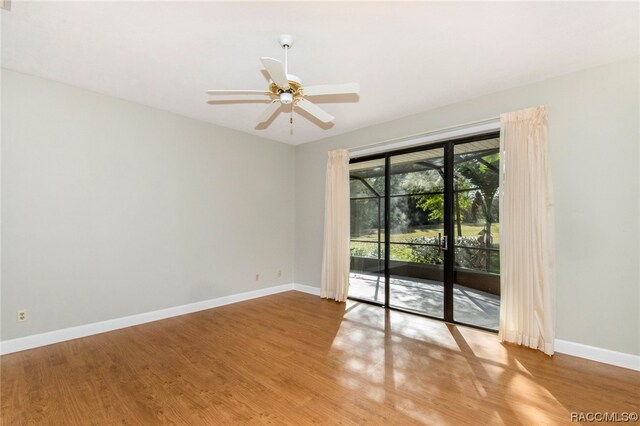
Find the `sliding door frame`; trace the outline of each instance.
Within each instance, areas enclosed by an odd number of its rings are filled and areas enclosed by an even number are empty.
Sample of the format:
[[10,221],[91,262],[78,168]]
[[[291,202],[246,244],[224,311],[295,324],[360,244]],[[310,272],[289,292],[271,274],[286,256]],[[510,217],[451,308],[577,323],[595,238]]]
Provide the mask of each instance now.
[[[449,323],[466,326],[495,333],[495,330],[454,320],[454,299],[453,294],[455,267],[453,236],[454,236],[454,147],[457,145],[489,139],[499,138],[500,131],[492,131],[471,136],[455,138],[401,149],[354,158],[350,160],[349,164],[375,160],[384,159],[385,187],[384,202],[385,208],[384,215],[385,219],[384,226],[385,235],[384,252],[385,299],[384,303],[359,298],[347,297],[351,300],[378,306],[397,311],[408,313]],[[444,298],[443,317],[437,317],[413,310],[390,305],[390,208],[391,188],[390,184],[391,168],[391,157],[439,148],[444,150],[444,233],[447,238],[448,247],[444,252],[444,265],[443,278]]]
[[352,164],[360,162],[384,159],[385,163],[384,165],[385,169],[385,192],[384,197],[385,215],[384,213],[385,221],[385,237],[384,246],[385,256],[384,260],[385,290],[385,303],[348,296],[348,299],[380,307],[389,308],[388,304],[389,292],[387,283],[389,279],[389,260],[386,254],[389,250],[388,243],[387,227],[386,225],[388,218],[387,214],[388,208],[387,184],[389,177],[387,165],[388,161],[386,153],[378,153],[369,155],[350,159],[349,164]]

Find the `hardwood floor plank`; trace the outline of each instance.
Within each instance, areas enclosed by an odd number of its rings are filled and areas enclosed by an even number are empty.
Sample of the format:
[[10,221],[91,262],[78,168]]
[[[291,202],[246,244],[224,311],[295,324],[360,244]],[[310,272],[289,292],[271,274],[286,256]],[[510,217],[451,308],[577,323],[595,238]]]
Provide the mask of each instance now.
[[353,302],[339,304],[293,291],[0,357],[0,412],[2,424],[70,425],[241,424],[293,425],[314,424],[512,424],[569,424],[572,411],[639,412],[640,373],[559,354],[551,358],[539,352],[499,343],[493,334]]

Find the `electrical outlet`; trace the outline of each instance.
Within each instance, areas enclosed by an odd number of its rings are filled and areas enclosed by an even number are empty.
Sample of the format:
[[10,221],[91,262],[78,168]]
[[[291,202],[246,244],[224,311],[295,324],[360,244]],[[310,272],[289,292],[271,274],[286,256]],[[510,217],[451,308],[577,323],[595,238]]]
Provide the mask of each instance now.
[[27,320],[27,311],[25,310],[18,310],[17,313],[17,322],[22,322]]
[[259,281],[260,277],[260,274],[256,274],[255,277],[255,281]]
[[282,272],[283,271],[279,270],[277,272],[277,277],[280,278],[282,277]]

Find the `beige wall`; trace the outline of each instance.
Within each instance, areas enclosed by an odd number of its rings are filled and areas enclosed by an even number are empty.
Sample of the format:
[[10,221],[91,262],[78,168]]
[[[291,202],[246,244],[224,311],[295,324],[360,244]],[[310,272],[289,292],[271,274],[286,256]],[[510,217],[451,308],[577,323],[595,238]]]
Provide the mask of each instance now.
[[[134,314],[292,282],[293,265],[294,215],[293,195],[294,147],[38,78],[2,70],[2,340]],[[17,324],[15,315],[18,309],[28,310],[28,320]],[[262,279],[256,283],[254,273],[261,273]]]
[[501,113],[527,107],[546,104],[549,110],[549,135],[556,202],[557,276],[557,338],[633,354],[640,354],[640,322],[639,179],[640,108],[639,103],[639,57],[578,72],[530,85],[505,91],[296,147],[296,233],[295,282],[319,287],[323,233],[323,201],[326,154],[329,149],[354,147],[496,116]]

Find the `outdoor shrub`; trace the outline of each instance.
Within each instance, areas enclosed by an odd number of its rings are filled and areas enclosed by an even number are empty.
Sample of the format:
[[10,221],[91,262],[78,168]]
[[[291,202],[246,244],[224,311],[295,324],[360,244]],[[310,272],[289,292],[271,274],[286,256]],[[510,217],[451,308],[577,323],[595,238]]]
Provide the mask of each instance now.
[[[477,237],[469,236],[456,238],[455,264],[457,267],[476,270],[486,271],[494,273],[499,273],[499,256],[497,251],[495,252],[483,250],[477,250],[485,247],[484,243],[478,241]],[[438,246],[439,241],[437,237],[423,237],[408,238],[407,242],[415,244],[426,244],[424,245],[407,245],[408,250],[403,250],[404,258],[397,258],[396,260],[406,261],[419,263],[442,264],[444,257],[442,250]]]
[[485,244],[476,237],[468,236],[456,237],[455,265],[462,268],[486,271],[494,273],[499,273],[499,256],[497,251],[479,250],[476,248],[486,248]]
[[442,264],[443,260],[442,250],[438,246],[439,242],[437,237],[427,237],[423,236],[421,237],[410,238],[405,241],[410,243],[419,244],[432,244],[430,245],[412,245],[408,246],[410,249],[408,259],[398,259],[419,263]]

